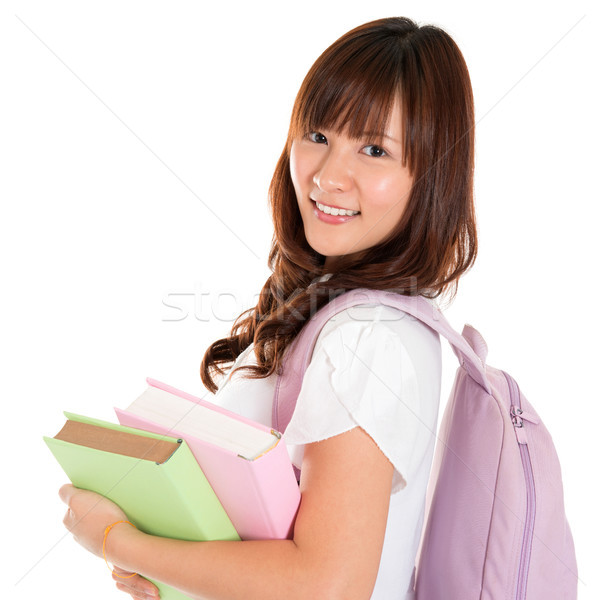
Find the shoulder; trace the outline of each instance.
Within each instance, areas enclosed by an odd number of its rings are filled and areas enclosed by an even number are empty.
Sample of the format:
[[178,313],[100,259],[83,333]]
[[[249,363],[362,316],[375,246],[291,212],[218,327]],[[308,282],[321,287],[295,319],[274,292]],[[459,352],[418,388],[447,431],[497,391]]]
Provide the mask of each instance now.
[[398,492],[413,476],[421,451],[415,451],[415,444],[425,447],[429,443],[437,416],[441,367],[441,350],[438,334],[422,323],[401,310],[380,304],[361,304],[338,313],[326,322],[319,334],[310,361],[303,378],[294,413],[285,434],[286,443],[295,446],[323,440],[358,426],[368,433],[395,467],[393,489]]
[[349,349],[369,355],[376,350],[377,355],[383,349],[399,353],[401,348],[419,363],[425,357],[439,359],[441,353],[438,333],[419,320],[400,309],[386,305],[365,303],[345,309],[334,315],[325,323],[317,338],[314,353],[324,350],[329,354],[334,353],[344,354],[344,349]]

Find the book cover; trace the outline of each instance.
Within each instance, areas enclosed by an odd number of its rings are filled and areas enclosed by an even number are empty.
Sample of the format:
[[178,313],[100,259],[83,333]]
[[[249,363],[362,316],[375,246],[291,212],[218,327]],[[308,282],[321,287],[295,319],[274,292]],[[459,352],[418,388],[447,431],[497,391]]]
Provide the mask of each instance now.
[[[76,487],[94,491],[113,501],[124,511],[135,526],[148,534],[190,541],[239,540],[239,536],[185,441],[65,412],[68,422],[55,438],[43,437],[46,443],[71,481]],[[101,438],[111,437],[115,432],[120,440],[115,451],[100,450],[83,444],[98,445],[93,432],[94,427]],[[160,582],[152,581],[160,590],[162,600],[184,600],[187,596]],[[74,422],[78,431],[80,425],[84,426],[79,439],[67,430]],[[154,452],[162,448],[162,461],[157,463]],[[141,451],[132,447],[139,442],[147,444]],[[78,440],[68,441],[59,437]]]

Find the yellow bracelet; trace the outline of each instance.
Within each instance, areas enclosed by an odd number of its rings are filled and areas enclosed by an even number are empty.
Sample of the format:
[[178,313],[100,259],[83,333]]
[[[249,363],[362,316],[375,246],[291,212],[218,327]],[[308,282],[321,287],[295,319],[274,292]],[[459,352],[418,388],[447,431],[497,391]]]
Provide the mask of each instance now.
[[132,575],[126,576],[122,576],[116,573],[113,568],[111,568],[107,561],[105,549],[108,534],[111,529],[116,525],[122,523],[126,523],[130,525],[135,528],[135,527],[130,521],[122,520],[114,523],[105,528],[104,535],[103,544],[102,546],[103,556],[109,570],[111,570],[112,574],[120,578],[126,579],[133,577],[138,573],[133,573]]

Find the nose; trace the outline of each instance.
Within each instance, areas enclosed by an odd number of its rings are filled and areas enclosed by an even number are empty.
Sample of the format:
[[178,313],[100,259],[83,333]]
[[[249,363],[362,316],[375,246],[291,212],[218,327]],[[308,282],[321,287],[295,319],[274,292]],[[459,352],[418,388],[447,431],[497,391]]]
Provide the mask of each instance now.
[[323,191],[329,193],[343,192],[348,190],[352,184],[352,180],[347,159],[343,153],[330,148],[324,155],[313,177],[313,182]]

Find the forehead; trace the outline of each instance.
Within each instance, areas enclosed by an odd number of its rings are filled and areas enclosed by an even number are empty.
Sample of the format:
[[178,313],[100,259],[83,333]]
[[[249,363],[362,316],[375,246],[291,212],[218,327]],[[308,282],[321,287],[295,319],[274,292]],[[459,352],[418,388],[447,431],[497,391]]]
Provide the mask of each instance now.
[[305,129],[310,130],[322,130],[333,131],[338,134],[346,136],[352,139],[362,140],[367,139],[380,143],[385,141],[387,142],[402,143],[402,135],[403,129],[400,98],[396,97],[389,107],[371,107],[371,111],[365,115],[359,115],[359,118],[354,118],[350,111],[346,111],[335,118],[328,117],[320,119],[306,120]]
[[[400,99],[396,99],[387,113],[385,119],[378,123],[379,128],[370,128],[368,125],[361,133],[358,129],[354,131],[354,137],[359,136],[363,138],[375,139],[394,142],[401,143],[402,133],[403,129]],[[353,128],[346,126],[343,130],[345,134],[353,137],[351,132]]]
[[304,110],[299,113],[293,123],[291,132],[294,137],[299,137],[309,130],[326,129],[356,139],[367,137],[381,141],[387,138],[399,140],[402,132],[401,113],[401,104],[399,94],[383,94],[379,97],[366,97],[357,90],[351,90],[345,96],[336,96],[330,97],[326,93],[320,98],[315,98],[313,102],[304,106]]

